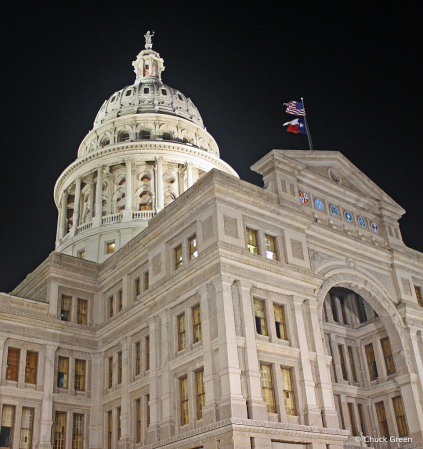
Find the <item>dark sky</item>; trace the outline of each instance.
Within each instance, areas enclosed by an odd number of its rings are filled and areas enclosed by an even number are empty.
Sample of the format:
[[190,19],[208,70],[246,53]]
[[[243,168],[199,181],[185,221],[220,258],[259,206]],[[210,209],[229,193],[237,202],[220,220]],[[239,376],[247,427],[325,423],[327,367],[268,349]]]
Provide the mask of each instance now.
[[307,149],[307,136],[287,133],[281,124],[295,117],[285,114],[283,103],[304,97],[315,150],[338,150],[408,211],[401,221],[402,236],[408,246],[423,251],[422,148],[422,34],[421,17],[410,2],[406,8],[396,2],[289,1],[259,2],[120,1],[116,2],[14,2],[4,4],[1,16],[2,55],[1,122],[1,190],[2,194],[0,291],[9,292],[44,260],[54,248],[57,214],[53,199],[53,187],[60,173],[75,160],[79,144],[90,129],[100,105],[115,91],[134,82],[132,62],[143,48],[145,31],[154,29],[153,47],[165,60],[163,81],[190,97],[201,113],[205,124],[218,143],[222,158],[237,170],[242,179],[262,186],[261,179],[248,168],[272,149]]

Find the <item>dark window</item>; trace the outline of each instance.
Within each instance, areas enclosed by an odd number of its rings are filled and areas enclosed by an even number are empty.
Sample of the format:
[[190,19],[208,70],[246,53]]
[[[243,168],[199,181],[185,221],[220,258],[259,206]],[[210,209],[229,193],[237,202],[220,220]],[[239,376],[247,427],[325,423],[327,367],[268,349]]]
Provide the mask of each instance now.
[[374,353],[373,346],[371,343],[365,346],[366,356],[368,364],[370,379],[372,381],[377,379],[378,377],[378,372]]
[[171,134],[167,132],[164,132],[163,135],[163,140],[171,140]]
[[38,354],[35,352],[28,351],[27,353],[26,362],[25,379],[25,383],[34,384],[36,383],[37,371],[37,366]]
[[144,94],[149,94],[149,88],[144,88]]
[[110,101],[113,102],[114,101],[116,97],[114,96],[113,96]]
[[382,436],[389,438],[390,437],[387,419],[386,415],[383,401],[382,401],[375,404],[379,423],[380,429]]
[[381,339],[381,343],[384,357],[387,374],[388,376],[394,374],[395,372],[395,367],[392,354],[389,338]]
[[162,91],[161,89],[162,95],[166,96],[167,94],[167,93],[166,89],[162,89]]
[[366,322],[367,320],[367,316],[364,301],[362,297],[358,296],[358,314],[359,320],[361,324]]
[[66,321],[69,322],[71,317],[71,303],[72,299],[71,297],[62,295],[61,302],[61,312],[60,317],[62,321]]
[[341,366],[342,371],[344,380],[348,381],[347,373],[344,356],[343,349],[343,345],[339,344],[338,343],[338,348],[340,360]]
[[181,95],[179,93],[178,96],[179,100],[183,101],[183,99]]
[[123,132],[121,135],[120,140],[121,142],[128,141],[129,139],[129,133],[127,132]]
[[8,351],[7,365],[6,372],[6,380],[14,381],[18,381],[19,364],[19,360],[20,350],[18,349],[13,348],[9,348]]
[[126,92],[126,96],[130,96],[132,92],[133,91],[129,90]]
[[58,360],[58,370],[57,387],[66,389],[68,388],[68,384],[69,362],[69,358],[59,357]]
[[329,293],[330,303],[331,307],[334,321],[338,323],[339,323],[339,319],[337,311],[335,302],[335,298],[330,294]]
[[142,130],[141,133],[141,139],[146,140],[150,139],[150,131],[148,130]]

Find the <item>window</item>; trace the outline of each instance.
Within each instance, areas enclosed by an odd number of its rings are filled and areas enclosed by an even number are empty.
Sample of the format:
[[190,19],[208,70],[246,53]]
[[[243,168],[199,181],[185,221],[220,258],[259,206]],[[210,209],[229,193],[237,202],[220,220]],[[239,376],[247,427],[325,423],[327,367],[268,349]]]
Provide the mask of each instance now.
[[343,375],[343,379],[347,381],[348,380],[346,367],[344,357],[343,349],[343,345],[339,344],[338,345],[338,349],[341,367]]
[[79,250],[77,253],[77,257],[81,259],[85,259],[85,249],[81,249],[83,250]]
[[399,438],[400,437],[404,437],[408,435],[409,433],[408,427],[406,419],[405,412],[402,399],[401,396],[396,396],[398,397],[392,398],[393,402],[395,413],[398,429]]
[[379,423],[380,429],[382,436],[388,438],[390,437],[388,425],[383,401],[382,401],[375,404],[376,409]]
[[183,426],[189,423],[189,408],[188,387],[188,380],[186,377],[180,380],[180,398],[181,408],[180,406],[181,414],[181,425]]
[[143,282],[144,286],[143,285],[144,291],[148,290],[149,286],[149,273],[147,270],[144,274],[143,278]]
[[3,410],[2,415],[0,437],[0,447],[5,448],[13,448],[13,435],[15,412],[15,407],[11,406],[3,405]]
[[116,96],[113,96],[110,101],[113,102],[115,100]]
[[258,254],[257,236],[257,232],[251,229],[247,228],[246,227],[247,247],[247,248],[249,252],[254,254]]
[[205,403],[205,391],[204,382],[203,377],[204,379],[204,370],[203,370],[196,372],[196,376],[197,398],[197,419],[199,420],[203,418],[203,410]]
[[141,371],[141,347],[140,342],[136,342],[138,343],[135,343],[135,375],[139,375]]
[[138,277],[136,280],[135,278],[134,284],[135,296],[138,297],[136,296],[140,295],[141,291],[140,279]]
[[268,365],[260,365],[261,381],[263,400],[265,401],[268,412],[275,413],[276,411],[274,396],[272,381],[271,367]]
[[189,259],[192,260],[198,257],[197,241],[196,236],[197,235],[193,235],[188,241],[189,251]]
[[64,449],[65,447],[66,422],[66,417],[67,419],[66,413],[60,412],[56,412],[55,421],[54,445],[54,449]]
[[[126,178],[124,177],[119,181],[118,185],[121,186],[125,185],[126,183]],[[123,194],[122,197],[123,199],[125,196],[125,194]],[[119,199],[118,200],[119,202]]]
[[148,428],[150,425],[150,398],[149,394],[147,395],[146,396],[146,402],[147,408],[146,406],[147,411],[146,424]]
[[182,247],[180,244],[175,250],[175,269],[182,267],[183,262]]
[[27,351],[26,361],[25,378],[25,383],[34,384],[36,384],[37,370],[38,353],[30,351]]
[[394,374],[395,372],[395,367],[392,354],[389,338],[381,339],[381,343],[384,357],[387,374],[388,376]]
[[146,338],[146,370],[147,372],[150,368],[150,341],[148,335]]
[[75,360],[75,390],[78,391],[85,391],[85,379],[86,365],[86,361],[84,360]]
[[350,366],[352,377],[353,382],[357,382],[357,380],[355,366],[353,352],[353,348],[350,346],[348,346],[348,354]]
[[113,241],[114,242],[110,242],[106,243],[106,253],[109,254],[113,254],[115,251],[115,242]]
[[123,295],[122,290],[119,290],[117,296],[118,294],[118,312],[122,311],[123,307]]
[[22,408],[22,416],[20,436],[20,442],[19,449],[30,449],[32,446],[32,440],[33,418],[33,408]]
[[364,424],[365,420],[363,411],[363,407],[362,404],[357,404],[358,411],[360,420],[361,432],[364,434],[362,435],[367,435]]
[[104,138],[101,142],[101,146],[104,147],[110,144],[110,139],[108,138]]
[[423,303],[422,298],[420,287],[415,286],[415,292],[417,300],[418,303],[420,307],[423,307]]
[[357,300],[358,308],[358,315],[360,323],[361,324],[365,323],[367,320],[367,315],[364,301],[362,297],[358,296],[358,302]]
[[183,143],[189,143],[189,140],[185,137],[183,137]]
[[122,383],[122,352],[118,352],[118,385]]
[[62,321],[64,321],[69,322],[71,318],[71,304],[72,298],[68,296],[62,295],[61,300],[61,312],[60,317]]
[[112,411],[109,411],[107,414],[107,424],[108,442],[108,449],[112,449],[112,442],[113,430],[112,415]]
[[118,442],[121,439],[121,407],[117,408],[117,436]]
[[178,93],[178,97],[180,101],[183,101],[183,99],[181,95],[179,94]]
[[77,323],[83,325],[87,325],[87,307],[88,301],[84,300],[78,298],[77,305]]
[[128,141],[129,139],[129,133],[127,132],[122,132],[120,135],[120,142]]
[[178,339],[178,350],[182,350],[185,349],[186,345],[186,333],[185,318],[185,314],[181,315],[177,318]]
[[291,369],[281,368],[282,380],[283,393],[285,410],[286,414],[291,415],[296,415],[296,411],[294,393],[292,374]]
[[357,428],[356,426],[354,416],[354,412],[353,407],[354,407],[353,403],[347,403],[350,421],[351,427],[351,431],[353,436],[359,435],[358,434]]
[[108,312],[109,318],[113,317],[114,311],[114,300],[113,296],[110,296],[108,299]]
[[73,414],[73,424],[72,445],[72,449],[82,449],[83,447],[83,435],[84,419],[84,415],[80,414]]
[[132,90],[128,90],[126,93],[126,96],[130,96],[132,92]]
[[277,260],[277,256],[275,244],[275,238],[268,235],[265,235],[266,251],[266,256],[268,259]]
[[254,299],[254,308],[256,325],[256,329],[258,334],[267,336],[267,331],[265,313],[265,308],[264,301]]
[[378,377],[378,372],[374,353],[373,349],[373,345],[371,343],[365,346],[365,348],[367,361],[369,370],[370,380],[372,381],[377,379]]
[[58,361],[58,370],[57,387],[67,389],[68,387],[68,383],[69,363],[69,359],[64,357],[59,356]]
[[162,95],[166,96],[167,94],[167,93],[166,89],[161,89],[161,91]]
[[150,131],[148,130],[142,130],[141,133],[141,139],[145,140],[149,140],[150,138]]
[[168,132],[164,132],[163,135],[163,140],[171,140],[171,134]]
[[195,343],[201,341],[202,334],[201,329],[201,313],[200,306],[198,306],[193,309],[192,315],[193,317],[193,343]]
[[136,443],[140,443],[141,441],[141,428],[142,423],[141,418],[141,399],[137,399],[135,402],[136,416]]
[[19,365],[20,349],[10,348],[8,350],[7,366],[6,371],[6,380],[14,381],[18,382]]
[[277,337],[280,339],[287,340],[286,326],[285,325],[284,307],[279,305],[274,304],[273,306],[274,312],[275,322]]
[[109,357],[108,362],[108,387],[109,389],[112,388],[113,384],[113,357]]
[[149,88],[144,88],[143,92],[145,93],[143,94],[149,94]]

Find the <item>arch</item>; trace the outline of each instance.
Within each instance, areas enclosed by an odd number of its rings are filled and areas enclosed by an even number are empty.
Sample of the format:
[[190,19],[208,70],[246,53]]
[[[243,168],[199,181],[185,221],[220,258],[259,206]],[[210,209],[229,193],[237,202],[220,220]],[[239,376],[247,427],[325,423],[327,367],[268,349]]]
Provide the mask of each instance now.
[[130,135],[128,130],[123,130],[119,132],[118,137],[118,142],[122,142],[129,141],[130,139]]
[[318,304],[318,312],[321,329],[323,334],[322,323],[323,304],[326,296],[332,287],[343,287],[353,291],[362,297],[377,313],[384,325],[390,339],[397,366],[397,376],[409,373],[413,374],[413,366],[412,362],[404,324],[401,317],[396,308],[393,300],[383,287],[374,279],[356,270],[344,268],[345,269],[335,269],[325,274],[326,279],[317,291],[316,296]]
[[139,210],[152,210],[153,202],[153,196],[151,192],[147,190],[143,190],[139,195],[140,200],[139,201]]
[[150,140],[151,138],[151,130],[145,128],[140,131],[140,139],[143,140]]
[[138,178],[140,182],[146,183],[151,181],[152,177],[151,173],[147,171],[142,171],[144,172],[139,173]]
[[125,199],[125,189],[121,188],[119,188],[113,195],[112,197],[112,201],[115,203],[117,203],[124,199]]

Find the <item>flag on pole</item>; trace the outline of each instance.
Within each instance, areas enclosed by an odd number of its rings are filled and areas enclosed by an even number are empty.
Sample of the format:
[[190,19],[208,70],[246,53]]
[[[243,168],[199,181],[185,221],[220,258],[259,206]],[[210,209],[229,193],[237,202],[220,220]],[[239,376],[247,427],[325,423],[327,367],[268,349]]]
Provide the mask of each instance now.
[[288,125],[287,132],[299,133],[308,134],[307,131],[305,124],[305,118],[299,118],[283,124],[283,126],[284,126]]
[[292,101],[288,103],[283,104],[287,106],[286,113],[287,113],[298,116],[305,116],[306,114],[303,103],[295,101]]

